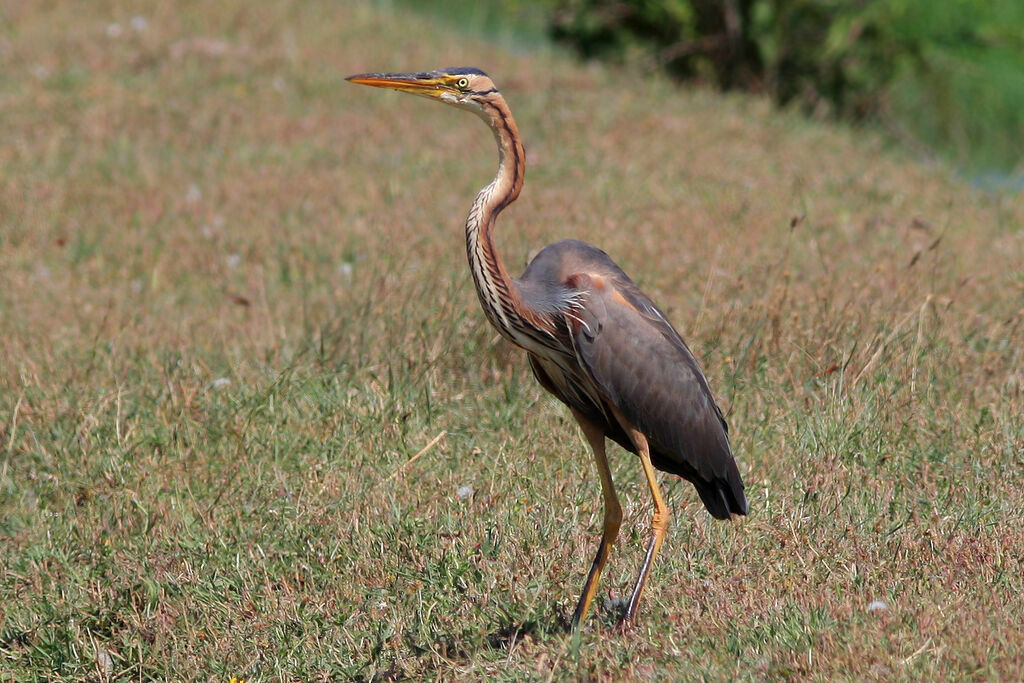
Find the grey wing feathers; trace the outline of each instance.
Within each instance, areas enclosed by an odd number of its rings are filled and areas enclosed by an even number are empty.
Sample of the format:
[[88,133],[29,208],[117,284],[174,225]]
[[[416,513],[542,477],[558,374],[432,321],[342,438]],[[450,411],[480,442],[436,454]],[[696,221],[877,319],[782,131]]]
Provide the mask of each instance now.
[[660,469],[680,475],[694,483],[708,511],[718,519],[748,512],[742,482],[729,445],[727,427],[696,360],[677,332],[648,298],[627,279],[598,277],[602,286],[590,288],[576,313],[582,322],[574,331],[573,342],[581,364],[620,412],[646,435],[650,444],[653,464]]

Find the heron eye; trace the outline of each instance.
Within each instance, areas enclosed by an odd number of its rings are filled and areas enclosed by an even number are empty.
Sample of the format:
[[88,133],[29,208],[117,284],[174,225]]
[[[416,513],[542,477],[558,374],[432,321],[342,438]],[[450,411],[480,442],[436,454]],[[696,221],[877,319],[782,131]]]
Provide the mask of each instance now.
[[460,89],[464,89],[468,87],[469,83],[467,78],[463,77],[458,80],[456,85]]

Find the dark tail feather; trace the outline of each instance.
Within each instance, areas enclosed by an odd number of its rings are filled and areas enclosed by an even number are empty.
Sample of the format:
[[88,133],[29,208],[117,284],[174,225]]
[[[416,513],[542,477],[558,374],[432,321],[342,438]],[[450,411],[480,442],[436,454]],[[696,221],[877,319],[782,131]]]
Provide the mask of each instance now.
[[666,457],[661,451],[652,450],[652,463],[657,469],[680,476],[693,484],[708,512],[717,519],[730,519],[732,515],[747,515],[749,510],[740,473],[729,451],[725,451],[728,461],[723,463],[722,472],[711,480],[704,479],[698,472],[682,463],[678,459]]
[[730,519],[732,514],[741,515],[747,515],[749,508],[743,492],[743,486],[737,474],[736,481],[732,482],[727,480],[717,479],[711,482],[697,481],[693,482],[702,501],[709,513],[717,519]]

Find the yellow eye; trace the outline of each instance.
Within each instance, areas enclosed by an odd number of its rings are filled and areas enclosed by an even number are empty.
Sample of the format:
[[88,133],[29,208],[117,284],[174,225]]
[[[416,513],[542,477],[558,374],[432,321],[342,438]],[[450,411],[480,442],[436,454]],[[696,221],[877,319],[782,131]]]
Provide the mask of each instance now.
[[469,83],[467,78],[463,77],[458,80],[456,85],[460,89],[464,89],[468,87]]

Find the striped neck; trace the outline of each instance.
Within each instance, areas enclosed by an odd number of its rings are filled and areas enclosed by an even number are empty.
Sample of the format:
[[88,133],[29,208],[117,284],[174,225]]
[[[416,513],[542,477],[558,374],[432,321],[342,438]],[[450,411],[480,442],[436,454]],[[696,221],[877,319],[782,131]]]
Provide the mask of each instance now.
[[522,301],[515,282],[508,273],[494,248],[493,230],[497,215],[518,197],[523,184],[525,171],[525,155],[514,120],[504,98],[495,90],[486,100],[480,101],[480,108],[473,110],[492,128],[499,150],[499,166],[495,178],[477,194],[466,221],[466,237],[467,253],[478,297],[490,322],[510,341],[522,345],[517,329],[523,330],[522,317],[516,308]]

